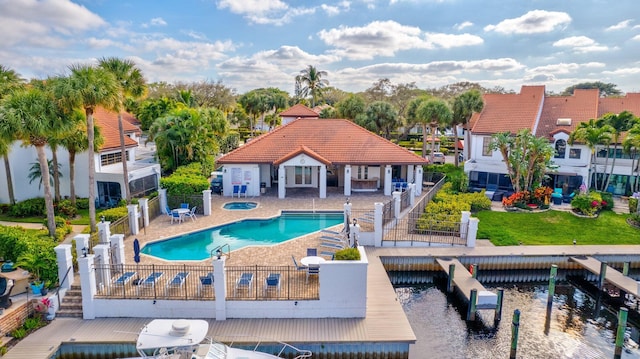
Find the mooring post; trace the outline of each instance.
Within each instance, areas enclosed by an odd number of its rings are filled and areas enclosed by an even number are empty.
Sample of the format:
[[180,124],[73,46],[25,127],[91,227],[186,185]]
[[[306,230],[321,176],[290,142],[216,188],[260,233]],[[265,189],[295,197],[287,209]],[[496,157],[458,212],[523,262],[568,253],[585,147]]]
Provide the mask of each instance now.
[[503,306],[504,289],[500,288],[497,291],[497,300],[496,307],[494,315],[494,326],[498,326],[497,325],[501,320],[501,314]]
[[516,359],[516,355],[518,343],[519,319],[520,321],[520,312],[517,308],[514,312],[512,322],[512,335],[511,342],[510,359]]
[[623,265],[623,269],[622,273],[624,276],[628,276],[630,264],[630,262],[624,262]]
[[477,277],[478,270],[479,268],[478,269],[478,264],[473,264],[472,267],[472,278],[476,279]]
[[547,305],[547,312],[551,311],[553,302],[553,298],[555,293],[555,288],[557,272],[557,265],[553,264],[551,267],[550,271],[549,282],[548,294]]
[[599,279],[598,284],[598,289],[601,290],[602,290],[604,285],[606,274],[607,263],[608,262],[604,261],[602,262],[601,262]]
[[472,289],[470,293],[469,301],[468,306],[467,321],[475,321],[477,298],[477,289]]
[[626,327],[628,313],[628,309],[625,307],[621,307],[618,313],[618,325],[616,335],[615,344],[614,359],[620,359],[624,342],[624,338]]
[[450,264],[449,267],[448,277],[447,288],[447,292],[452,294],[454,285],[453,283],[455,271],[455,264]]

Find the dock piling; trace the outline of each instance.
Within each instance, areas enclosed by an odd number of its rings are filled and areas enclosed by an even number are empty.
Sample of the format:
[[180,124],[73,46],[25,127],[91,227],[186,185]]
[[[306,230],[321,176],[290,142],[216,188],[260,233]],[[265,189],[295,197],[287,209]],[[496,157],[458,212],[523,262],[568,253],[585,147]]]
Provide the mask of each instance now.
[[447,292],[452,294],[454,285],[453,283],[455,271],[455,264],[449,264],[448,280],[447,285]]
[[504,289],[500,288],[497,291],[497,300],[496,307],[494,315],[494,326],[498,326],[497,325],[501,320],[502,311],[503,305]]
[[478,268],[478,264],[472,264],[471,271],[472,278],[477,279]]
[[602,261],[600,267],[600,271],[598,283],[598,289],[601,290],[603,289],[606,276],[607,261]]
[[624,342],[624,338],[626,327],[628,313],[628,309],[625,307],[621,307],[618,313],[618,323],[616,335],[615,344],[614,359],[620,359]]
[[514,312],[512,322],[512,335],[511,342],[510,359],[516,359],[516,355],[518,343],[519,322],[520,318],[520,312],[517,308]]
[[630,262],[624,262],[623,265],[623,269],[622,273],[624,276],[628,276],[630,264]]
[[467,321],[475,321],[476,312],[477,296],[477,288],[476,290],[475,288],[471,290],[469,300],[468,306]]
[[550,312],[552,308],[554,293],[555,295],[555,288],[557,273],[557,269],[558,269],[556,264],[552,264],[550,271],[549,282],[548,292],[547,307],[547,311]]

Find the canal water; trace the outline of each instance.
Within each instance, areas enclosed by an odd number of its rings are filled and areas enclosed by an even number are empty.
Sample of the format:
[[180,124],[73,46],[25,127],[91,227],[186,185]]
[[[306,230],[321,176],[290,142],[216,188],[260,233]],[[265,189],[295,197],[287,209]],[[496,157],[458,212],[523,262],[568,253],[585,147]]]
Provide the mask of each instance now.
[[[500,285],[504,290],[504,308],[501,322],[494,327],[494,311],[482,310],[476,322],[466,323],[466,308],[454,296],[446,296],[441,285],[414,285],[406,287],[396,287],[397,297],[402,304],[417,338],[417,343],[412,346],[409,359],[436,358],[510,358],[512,314],[517,308],[521,311],[518,341],[517,358],[573,358],[613,358],[617,319],[612,306],[605,305],[583,291],[567,283],[557,284],[550,320],[547,321],[547,284],[509,284]],[[635,343],[639,340],[638,329],[629,323],[627,330],[627,342],[621,358],[640,358],[640,351]],[[487,290],[495,291],[498,286],[494,285]]]

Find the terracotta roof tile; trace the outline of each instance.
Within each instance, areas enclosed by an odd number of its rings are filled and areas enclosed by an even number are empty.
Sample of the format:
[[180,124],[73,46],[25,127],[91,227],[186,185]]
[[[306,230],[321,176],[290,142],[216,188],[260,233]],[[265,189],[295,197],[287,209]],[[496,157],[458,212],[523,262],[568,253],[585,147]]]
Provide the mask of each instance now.
[[331,162],[318,154],[314,151],[310,149],[306,146],[302,145],[295,149],[289,153],[278,159],[272,164],[278,165],[284,162],[301,154],[305,154],[313,158],[326,165],[332,164]]
[[297,104],[284,111],[279,114],[282,117],[307,118],[312,117],[318,117],[318,113],[314,111],[306,106],[301,104]]
[[420,165],[427,164],[428,161],[408,150],[372,133],[350,121],[342,119],[298,119],[288,124],[281,126],[272,131],[259,137],[218,159],[217,164],[252,163],[261,163],[270,164],[288,157],[293,152],[302,150],[312,152],[334,164],[374,165],[387,164],[415,164]]
[[[101,133],[104,139],[104,142],[99,151],[108,151],[118,149],[120,148],[120,141],[117,116],[117,113],[98,107],[94,112],[94,116],[95,124],[100,127]],[[126,117],[123,113],[123,128],[125,133],[139,133],[141,130],[124,119],[133,116],[128,113]],[[139,146],[136,141],[125,135],[125,146],[128,148]]]
[[[596,89],[575,89],[573,96],[546,97],[544,103],[539,125],[536,131],[536,136],[541,137],[545,137],[551,140],[552,135],[562,131],[568,133],[573,132],[579,124],[598,117],[598,107],[599,91]],[[558,124],[558,119],[570,119],[570,124],[566,125]]]
[[471,118],[472,128],[472,132],[478,134],[490,134],[504,132],[516,133],[522,129],[528,128],[533,131],[543,103],[545,88],[544,86],[522,86],[521,90],[519,94],[486,94],[483,96],[484,102],[484,107],[480,114]]
[[636,116],[640,116],[640,93],[628,93],[623,97],[617,97],[599,98],[598,114],[598,118],[607,113],[613,113],[617,114],[626,110],[632,113]]

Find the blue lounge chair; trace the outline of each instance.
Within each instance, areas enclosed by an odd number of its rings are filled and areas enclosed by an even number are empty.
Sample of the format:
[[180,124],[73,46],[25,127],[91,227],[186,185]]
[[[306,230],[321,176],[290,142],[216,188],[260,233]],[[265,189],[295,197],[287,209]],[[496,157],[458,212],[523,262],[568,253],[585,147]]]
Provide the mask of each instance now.
[[244,195],[245,199],[247,196],[247,185],[241,185],[240,190],[238,196],[239,199],[241,195]]
[[141,288],[155,288],[155,285],[158,281],[163,275],[165,273],[161,272],[153,272],[148,276],[138,283],[137,289],[138,293],[140,292]]
[[123,286],[125,285],[135,276],[136,272],[132,271],[130,271],[124,273],[114,281],[114,284],[117,285]]
[[170,289],[178,289],[182,288],[186,280],[189,275],[189,272],[178,272],[170,281],[169,280],[165,289],[165,295],[167,295]]
[[207,275],[199,277],[198,290],[198,296],[200,296],[202,292],[208,288],[211,288],[213,293],[214,276],[213,272],[209,272]]
[[279,295],[280,293],[280,273],[270,273],[268,277],[266,278],[265,279],[264,294],[266,295],[267,291],[275,289],[277,294]]
[[234,291],[234,296],[235,296],[238,290],[247,289],[247,293],[250,294],[251,292],[253,281],[253,273],[247,272],[245,272],[241,274],[241,275],[236,281],[236,285]]
[[239,199],[240,187],[239,185],[233,185],[233,187],[232,198],[236,196],[237,194]]

